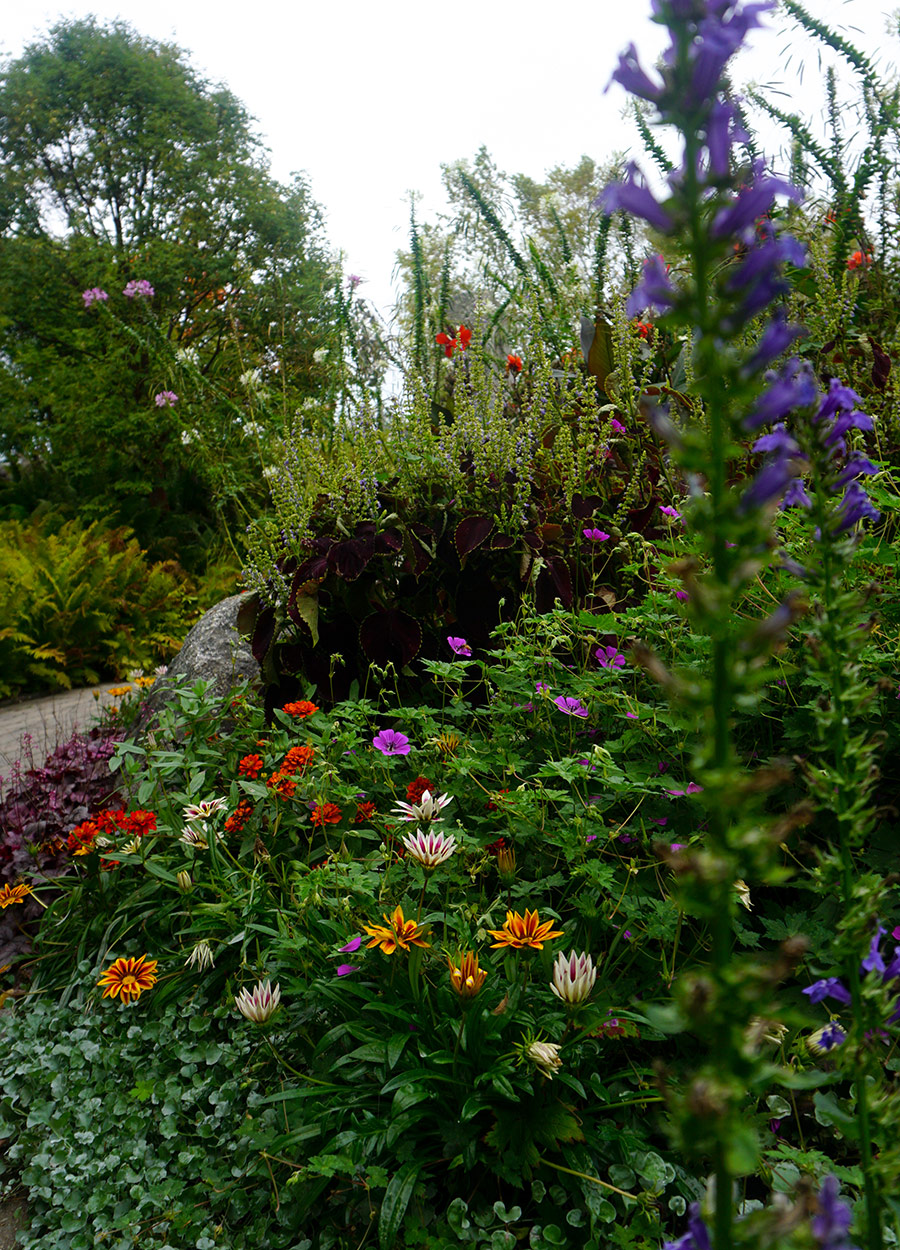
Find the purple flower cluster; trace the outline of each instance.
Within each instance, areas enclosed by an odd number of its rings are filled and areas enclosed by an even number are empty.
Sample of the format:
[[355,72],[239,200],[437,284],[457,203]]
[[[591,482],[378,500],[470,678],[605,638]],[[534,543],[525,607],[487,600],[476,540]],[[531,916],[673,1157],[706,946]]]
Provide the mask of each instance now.
[[[860,964],[861,976],[871,972],[880,975],[883,984],[893,981],[900,981],[900,944],[894,947],[893,957],[887,962],[881,951],[881,941],[887,932],[884,927],[878,926],[871,940],[869,951]],[[852,995],[837,977],[819,979],[801,992],[813,1003],[820,1003],[830,998],[844,1005],[851,1005]],[[827,1038],[824,1033],[818,1040],[819,1046],[826,1050],[845,1041],[845,1033],[832,1021]],[[892,1014],[887,1019],[886,1024],[900,1023],[900,985],[897,985],[898,994]],[[896,938],[900,935],[896,929],[891,935]]]
[[133,279],[129,281],[124,289],[123,294],[127,299],[142,298],[152,298],[155,293],[154,288],[148,280],[142,279]]
[[108,293],[99,287],[95,287],[86,290],[81,294],[86,308],[97,302],[104,302],[108,300]]
[[155,394],[154,401],[157,407],[171,407],[178,402],[178,395],[169,390],[166,390]]

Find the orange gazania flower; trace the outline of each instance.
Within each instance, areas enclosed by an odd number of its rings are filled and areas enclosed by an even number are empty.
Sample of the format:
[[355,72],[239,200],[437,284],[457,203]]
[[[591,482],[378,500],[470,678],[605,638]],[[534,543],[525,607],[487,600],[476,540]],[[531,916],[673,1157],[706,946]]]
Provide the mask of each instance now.
[[264,763],[261,757],[257,754],[249,754],[239,761],[237,770],[239,775],[252,779],[258,778],[263,768]]
[[342,817],[341,809],[335,803],[325,803],[324,805],[314,807],[311,813],[311,821],[313,825],[318,825],[323,826],[328,823],[338,823]]
[[401,906],[399,904],[389,918],[386,913],[382,916],[388,923],[388,927],[376,925],[362,927],[373,939],[367,943],[367,949],[379,946],[386,954],[391,955],[398,949],[409,950],[410,944],[427,948],[430,944],[421,938],[421,928],[413,921],[405,920]]
[[33,892],[30,886],[22,882],[15,885],[6,884],[0,888],[0,909],[4,909],[11,905],[24,902],[26,896]]
[[102,998],[119,996],[122,1002],[126,1004],[140,997],[143,991],[151,988],[158,980],[156,975],[157,961],[148,959],[143,955],[137,958],[131,957],[120,957],[103,973],[96,985],[105,987]]
[[471,952],[466,952],[460,959],[457,967],[452,958],[448,960],[451,983],[457,994],[463,999],[474,998],[480,990],[487,976],[486,971],[480,968],[478,956]]
[[315,754],[314,748],[307,745],[301,745],[290,748],[281,765],[280,771],[284,773],[298,773],[303,771],[313,759]]
[[286,713],[297,718],[306,718],[319,710],[317,706],[309,701],[302,700],[284,704],[282,710]]
[[507,911],[505,924],[501,930],[488,932],[498,940],[492,944],[492,948],[507,946],[517,949],[528,948],[543,949],[543,942],[562,936],[562,931],[552,930],[553,920],[540,923],[537,911],[528,912],[527,908],[524,917],[517,912]]

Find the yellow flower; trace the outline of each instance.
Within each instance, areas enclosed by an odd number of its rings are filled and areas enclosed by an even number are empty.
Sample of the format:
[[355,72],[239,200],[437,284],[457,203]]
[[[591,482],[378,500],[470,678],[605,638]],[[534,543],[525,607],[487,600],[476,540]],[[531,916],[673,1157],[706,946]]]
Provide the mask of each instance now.
[[133,999],[138,999],[144,990],[152,988],[158,979],[155,973],[157,965],[157,960],[147,960],[146,955],[138,957],[120,957],[104,972],[97,984],[105,987],[102,998],[120,996],[122,1002],[127,1004]]
[[461,956],[458,968],[454,963],[452,959],[448,960],[451,983],[457,994],[463,999],[474,998],[479,992],[488,974],[480,968],[478,956],[471,952],[467,952]]
[[388,923],[388,927],[377,925],[362,927],[374,939],[367,944],[367,949],[379,946],[388,955],[393,954],[397,949],[408,950],[411,944],[422,947],[431,945],[420,937],[421,929],[414,921],[406,921],[401,906],[398,905],[390,917],[386,913],[382,916]]
[[26,896],[32,893],[32,888],[23,882],[21,882],[13,886],[7,885],[0,887],[0,909],[4,909],[10,905],[24,902]]
[[118,686],[110,687],[107,692],[110,697],[115,698],[123,697],[131,693],[132,688],[129,684],[125,686]]
[[507,946],[517,949],[526,948],[543,949],[543,942],[563,935],[563,931],[556,931],[552,929],[553,920],[540,923],[537,911],[528,912],[527,908],[524,917],[516,912],[507,911],[506,921],[502,929],[497,931],[489,930],[490,935],[498,939],[491,948]]

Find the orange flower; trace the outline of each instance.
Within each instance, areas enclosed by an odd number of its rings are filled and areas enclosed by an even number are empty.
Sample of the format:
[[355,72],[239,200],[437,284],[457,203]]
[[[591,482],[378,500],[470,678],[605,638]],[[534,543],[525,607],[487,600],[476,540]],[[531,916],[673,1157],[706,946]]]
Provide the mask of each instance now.
[[66,847],[77,855],[86,855],[95,849],[95,840],[99,832],[97,824],[92,821],[85,821],[74,828],[67,837]]
[[871,253],[864,253],[860,250],[856,250],[848,259],[845,266],[850,270],[867,267],[872,263],[873,257]]
[[357,809],[354,824],[364,823],[370,820],[376,814],[376,804],[372,801],[363,801],[357,803]]
[[0,909],[4,909],[10,905],[24,902],[26,896],[33,892],[30,886],[21,882],[12,886],[8,884],[0,887]]
[[522,358],[517,355],[507,355],[506,374],[512,372],[517,374],[522,370],[523,366]]
[[285,704],[282,709],[286,713],[297,718],[306,718],[319,710],[316,705],[308,701],[298,701]]
[[315,752],[311,746],[301,745],[290,749],[281,765],[280,772],[292,774],[302,772],[314,758]]
[[516,912],[508,911],[505,924],[501,930],[488,932],[497,939],[492,948],[507,946],[517,949],[527,948],[542,949],[544,942],[563,935],[563,931],[554,931],[552,927],[553,921],[539,922],[538,912],[526,910],[524,917]]
[[363,927],[364,931],[374,939],[367,944],[367,949],[380,946],[385,954],[391,955],[398,949],[409,950],[410,944],[427,948],[430,944],[421,938],[421,928],[413,921],[406,921],[401,906],[398,905],[390,917],[386,913],[382,916],[388,923],[388,927],[377,925]]
[[151,988],[159,980],[155,974],[157,966],[157,960],[147,960],[146,955],[135,958],[118,958],[102,975],[96,985],[105,987],[102,998],[119,996],[122,1002],[127,1004],[133,999],[138,999],[143,991]]
[[238,764],[238,775],[257,780],[264,766],[262,758],[257,754],[249,754],[241,759]]
[[280,797],[288,799],[293,797],[296,789],[296,782],[288,775],[281,772],[276,772],[267,779],[266,784],[268,788]]
[[247,800],[241,800],[232,815],[226,819],[224,826],[225,831],[229,833],[238,832],[242,831],[253,810],[252,803]]
[[328,823],[338,823],[342,817],[341,809],[335,803],[325,803],[324,805],[314,807],[311,813],[311,821],[313,825],[318,825],[323,826]]
[[467,952],[461,956],[458,968],[452,959],[448,960],[451,983],[457,994],[463,999],[474,998],[479,992],[487,976],[486,971],[480,968],[478,956],[471,952]]

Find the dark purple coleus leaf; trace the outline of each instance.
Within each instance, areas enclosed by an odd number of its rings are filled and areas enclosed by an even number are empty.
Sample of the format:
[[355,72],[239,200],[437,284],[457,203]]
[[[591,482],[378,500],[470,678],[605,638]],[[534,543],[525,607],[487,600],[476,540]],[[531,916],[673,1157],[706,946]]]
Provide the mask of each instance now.
[[275,635],[276,626],[275,609],[267,605],[259,612],[251,639],[251,650],[258,664],[262,667],[269,652]]
[[483,543],[493,530],[494,526],[494,518],[486,514],[480,514],[463,518],[457,526],[454,537],[457,552],[461,560]]
[[362,622],[359,631],[360,644],[369,660],[382,667],[390,661],[401,671],[419,652],[422,642],[422,629],[416,619],[399,609],[388,609],[373,613]]
[[561,556],[548,556],[536,580],[535,591],[535,605],[538,613],[545,613],[553,608],[555,600],[559,599],[565,609],[572,608],[573,597],[571,573],[567,561]]
[[329,553],[328,562],[330,568],[346,581],[353,581],[362,573],[374,554],[374,539],[370,537],[350,539],[335,545]]

